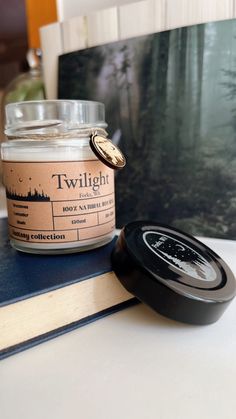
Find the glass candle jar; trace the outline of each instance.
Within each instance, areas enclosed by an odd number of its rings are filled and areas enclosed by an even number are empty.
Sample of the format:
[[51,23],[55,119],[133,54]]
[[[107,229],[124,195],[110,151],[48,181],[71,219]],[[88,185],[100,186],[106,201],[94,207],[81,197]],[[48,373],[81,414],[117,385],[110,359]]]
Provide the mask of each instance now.
[[19,250],[34,253],[57,253],[81,251],[101,246],[110,241],[114,235],[115,221],[114,171],[99,160],[91,149],[89,143],[90,136],[95,132],[102,136],[106,137],[104,114],[104,105],[97,102],[61,100],[43,101],[23,102],[6,105],[6,134],[9,140],[2,144],[3,173],[7,196],[9,231],[12,246]]

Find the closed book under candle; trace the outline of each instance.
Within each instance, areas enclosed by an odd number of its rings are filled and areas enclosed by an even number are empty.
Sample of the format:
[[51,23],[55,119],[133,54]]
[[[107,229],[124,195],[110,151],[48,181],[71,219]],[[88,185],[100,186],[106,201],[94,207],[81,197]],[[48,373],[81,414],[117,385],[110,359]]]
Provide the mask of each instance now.
[[0,263],[0,359],[47,340],[135,303],[136,299],[124,289],[117,279],[111,268],[110,255],[116,239],[104,246],[84,253],[52,256],[42,255],[32,255],[16,251],[9,245],[6,219],[1,219],[0,224],[0,252],[1,256]]

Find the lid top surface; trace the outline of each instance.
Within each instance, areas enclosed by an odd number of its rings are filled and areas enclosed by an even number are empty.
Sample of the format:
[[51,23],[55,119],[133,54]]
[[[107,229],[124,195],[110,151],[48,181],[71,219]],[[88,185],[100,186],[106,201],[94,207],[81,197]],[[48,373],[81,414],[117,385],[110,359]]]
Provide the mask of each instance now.
[[235,280],[232,272],[224,261],[208,247],[193,237],[181,231],[171,227],[153,222],[140,221],[131,223],[125,226],[122,233],[125,248],[137,269],[144,269],[152,280],[161,282],[176,292],[187,296],[194,299],[202,299],[210,301],[218,301],[232,299],[235,293]]

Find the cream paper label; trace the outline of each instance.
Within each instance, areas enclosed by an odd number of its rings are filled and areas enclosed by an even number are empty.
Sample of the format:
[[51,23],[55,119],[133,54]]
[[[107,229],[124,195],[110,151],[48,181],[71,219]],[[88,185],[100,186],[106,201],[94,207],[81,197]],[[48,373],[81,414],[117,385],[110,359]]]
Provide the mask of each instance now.
[[98,238],[111,233],[115,227],[114,172],[98,160],[84,161],[34,162],[3,161],[4,181],[6,188],[8,208],[8,219],[10,235],[12,239],[33,243],[64,243],[75,242]]

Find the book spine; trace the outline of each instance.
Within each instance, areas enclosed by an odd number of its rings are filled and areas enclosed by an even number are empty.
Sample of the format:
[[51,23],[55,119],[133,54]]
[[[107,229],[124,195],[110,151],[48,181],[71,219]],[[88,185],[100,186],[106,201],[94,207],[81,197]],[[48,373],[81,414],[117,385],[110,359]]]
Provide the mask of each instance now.
[[47,99],[57,99],[57,92],[58,88],[57,84],[58,78],[58,56],[62,54],[64,51],[62,40],[62,32],[60,23],[54,23],[40,28],[40,33],[41,45],[43,57],[43,69],[44,79],[46,94]]
[[191,0],[166,0],[166,29],[170,29],[185,26],[213,21],[229,19],[233,18],[235,16],[234,12],[234,8],[235,0]]
[[145,0],[138,2],[129,4],[119,7],[119,29],[120,39],[124,39],[148,34],[155,32],[155,26],[154,5],[155,1],[151,0]]
[[57,8],[57,13],[59,21],[63,21],[68,20],[76,16],[83,15],[87,15],[94,12],[92,11],[100,10],[108,8],[115,6],[133,2],[138,0],[56,0]]
[[88,47],[88,29],[87,18],[84,16],[79,16],[68,20],[70,21],[65,21],[61,23],[62,37],[63,53],[66,53],[79,50],[84,49]]
[[98,11],[92,13],[87,16],[88,38],[88,46],[90,47],[100,45],[111,42],[119,41],[118,17],[118,10],[117,6],[112,8]]

